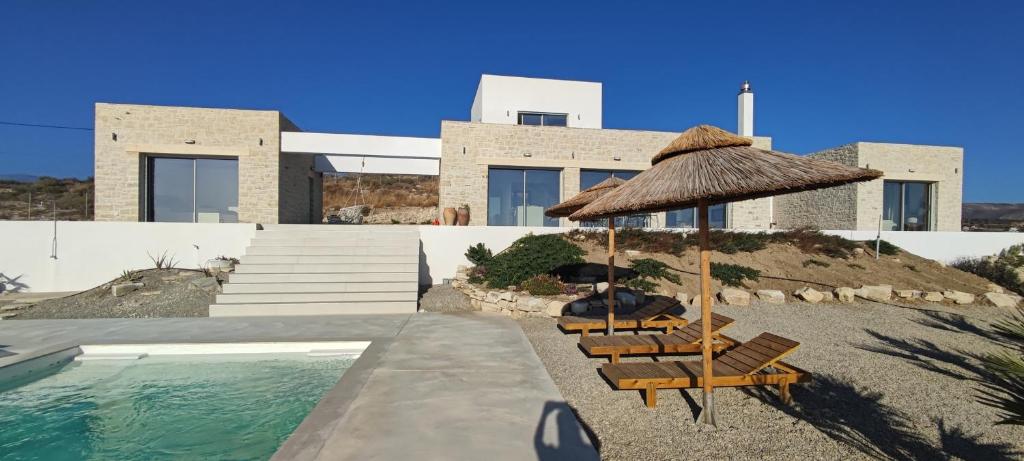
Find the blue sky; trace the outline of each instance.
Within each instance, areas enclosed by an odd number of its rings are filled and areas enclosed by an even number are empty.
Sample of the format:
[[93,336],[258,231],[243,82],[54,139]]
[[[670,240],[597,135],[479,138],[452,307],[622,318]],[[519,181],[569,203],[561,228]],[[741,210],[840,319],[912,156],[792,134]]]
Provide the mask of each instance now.
[[[0,121],[90,127],[95,101],[197,106],[279,109],[305,130],[437,137],[441,119],[466,120],[480,73],[603,81],[605,127],[678,131],[702,122],[735,130],[735,94],[741,81],[751,79],[757,94],[757,134],[773,136],[775,149],[803,154],[857,140],[954,145],[965,147],[965,201],[1024,202],[1020,180],[1024,165],[1021,142],[1024,53],[1024,2],[804,2],[782,1],[732,2],[417,2],[121,1],[60,2],[13,0],[0,5]],[[93,169],[91,132],[0,126],[0,172],[88,177]]]

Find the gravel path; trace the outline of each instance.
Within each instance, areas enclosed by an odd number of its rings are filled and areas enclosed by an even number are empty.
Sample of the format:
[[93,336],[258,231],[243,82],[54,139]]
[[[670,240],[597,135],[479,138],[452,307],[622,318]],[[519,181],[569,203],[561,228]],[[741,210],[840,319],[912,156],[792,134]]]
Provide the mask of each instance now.
[[464,294],[448,285],[434,285],[427,290],[420,299],[419,309],[422,311],[433,312],[464,312],[477,310],[470,303],[470,299]]
[[[743,308],[716,305],[715,310],[738,320],[726,333],[742,341],[767,330],[803,343],[786,361],[814,373],[813,382],[792,387],[794,406],[782,406],[773,387],[760,390],[719,389],[715,393],[720,429],[707,428],[694,423],[699,413],[700,390],[659,391],[657,408],[647,410],[639,391],[615,391],[596,372],[603,360],[587,358],[576,345],[579,336],[561,333],[552,319],[521,319],[520,324],[567,401],[576,409],[579,418],[596,436],[604,460],[712,459],[1021,459],[1024,448],[1024,427],[995,426],[996,411],[975,402],[980,365],[967,354],[996,351],[1002,348],[983,332],[988,322],[1008,312],[991,307],[943,308],[931,311],[910,309],[872,303],[849,305],[812,305],[796,303],[784,305],[759,305]],[[693,321],[700,316],[692,310],[685,315]]]

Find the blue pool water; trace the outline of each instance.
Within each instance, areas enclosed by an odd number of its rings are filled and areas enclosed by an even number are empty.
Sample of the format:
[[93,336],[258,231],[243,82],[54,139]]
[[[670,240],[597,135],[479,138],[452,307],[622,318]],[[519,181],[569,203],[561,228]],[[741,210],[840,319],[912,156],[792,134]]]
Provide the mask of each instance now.
[[135,361],[98,361],[72,362],[60,368],[56,373],[0,393],[0,460],[156,460],[160,459],[231,460],[257,460],[269,458],[352,363],[353,358],[309,358],[297,355],[150,357]]

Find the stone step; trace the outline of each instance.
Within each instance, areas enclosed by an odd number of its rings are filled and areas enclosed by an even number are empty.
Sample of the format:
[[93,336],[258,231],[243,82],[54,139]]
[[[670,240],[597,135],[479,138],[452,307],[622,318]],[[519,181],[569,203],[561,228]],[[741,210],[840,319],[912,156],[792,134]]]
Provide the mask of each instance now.
[[274,274],[281,273],[401,273],[405,272],[412,273],[418,273],[418,263],[370,263],[366,264],[245,264],[236,265],[235,272],[243,274],[270,273]]
[[361,283],[384,282],[418,282],[418,273],[409,272],[391,273],[387,272],[367,273],[360,272],[340,273],[236,273],[228,275],[229,283],[224,285],[225,289],[229,285],[234,283],[249,284],[274,283],[347,283],[354,282]]
[[7,312],[16,311],[28,306],[32,304],[24,303],[16,303],[18,302],[14,303],[0,305],[0,312]]
[[234,282],[225,284],[222,293],[229,294],[280,293],[332,293],[355,292],[379,293],[386,292],[415,291],[419,289],[416,281],[394,282],[385,282],[328,283],[238,283]]
[[384,264],[389,263],[418,263],[418,254],[407,253],[403,255],[246,255],[239,259],[242,266],[249,264],[329,264],[358,265],[370,263]]
[[411,291],[389,292],[351,292],[329,293],[264,293],[242,294],[218,294],[216,300],[216,304],[249,304],[272,303],[308,303],[331,302],[366,302],[371,303],[391,301],[417,301],[418,293],[415,289]]
[[408,233],[419,234],[419,228],[415,225],[334,225],[284,224],[264,224],[262,230],[256,232],[323,232],[346,233],[384,232],[401,233]]
[[253,316],[292,316],[315,315],[389,314],[404,314],[415,313],[417,309],[417,301],[411,301],[363,302],[333,302],[311,303],[272,303],[250,304],[212,304],[209,309],[211,317]]
[[250,256],[277,255],[332,255],[336,256],[349,255],[380,255],[384,256],[418,254],[418,245],[414,247],[404,244],[374,246],[358,245],[329,245],[325,246],[317,245],[261,245],[251,246],[246,249],[245,255]]

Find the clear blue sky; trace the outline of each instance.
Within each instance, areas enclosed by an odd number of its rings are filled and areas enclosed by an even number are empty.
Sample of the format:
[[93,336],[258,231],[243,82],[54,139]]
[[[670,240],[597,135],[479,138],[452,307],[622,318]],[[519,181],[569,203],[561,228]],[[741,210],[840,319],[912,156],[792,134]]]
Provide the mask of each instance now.
[[[1021,148],[1024,51],[1024,2],[792,2],[788,1],[714,2],[462,2],[336,2],[194,1],[141,2],[13,0],[0,5],[0,121],[91,127],[95,101],[280,110],[305,130],[423,136],[438,136],[440,119],[466,120],[480,73],[603,81],[605,127],[679,131],[700,122],[735,130],[735,97],[740,81],[751,79],[757,94],[757,134],[773,136],[775,149],[803,154],[857,140],[957,145],[966,148],[965,201],[1024,202],[1024,153]],[[0,172],[84,177],[93,173],[91,132],[0,126]]]

